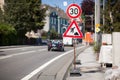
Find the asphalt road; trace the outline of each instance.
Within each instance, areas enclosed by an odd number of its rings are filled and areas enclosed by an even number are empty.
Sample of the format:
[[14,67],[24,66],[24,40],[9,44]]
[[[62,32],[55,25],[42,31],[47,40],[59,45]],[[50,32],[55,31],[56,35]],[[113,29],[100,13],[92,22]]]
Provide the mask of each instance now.
[[[73,49],[73,47],[65,47],[65,52],[53,51],[47,51],[47,46],[26,46],[26,47],[10,48],[4,49],[0,49],[0,80],[24,80],[26,79],[22,79],[33,71],[37,69],[44,64],[57,57],[60,55],[64,54],[69,51]],[[55,67],[60,66],[55,63],[54,64],[52,63],[53,64],[46,67],[48,67],[57,66]],[[47,71],[47,70],[43,70],[42,72],[44,71],[45,73],[49,73],[45,71]],[[63,65],[65,64],[60,64]],[[49,71],[51,69],[48,70]],[[54,74],[54,71],[53,72]]]

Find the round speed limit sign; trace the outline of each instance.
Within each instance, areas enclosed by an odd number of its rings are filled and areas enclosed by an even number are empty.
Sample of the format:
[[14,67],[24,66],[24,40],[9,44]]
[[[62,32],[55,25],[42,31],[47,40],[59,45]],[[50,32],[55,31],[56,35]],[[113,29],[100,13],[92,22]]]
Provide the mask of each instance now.
[[70,4],[72,5],[69,5],[66,12],[69,17],[72,18],[78,18],[82,13],[82,11],[79,5],[75,4]]

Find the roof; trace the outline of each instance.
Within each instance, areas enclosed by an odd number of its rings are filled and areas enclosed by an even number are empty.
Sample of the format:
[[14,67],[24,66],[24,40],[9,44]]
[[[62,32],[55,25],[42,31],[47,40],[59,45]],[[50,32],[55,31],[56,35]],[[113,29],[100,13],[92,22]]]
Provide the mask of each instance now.
[[64,11],[65,10],[60,9],[62,8],[57,7],[53,7],[49,5],[45,4],[42,5],[45,6],[46,6],[50,12],[50,13],[53,12],[57,12],[58,16],[62,18],[69,19],[68,17]]

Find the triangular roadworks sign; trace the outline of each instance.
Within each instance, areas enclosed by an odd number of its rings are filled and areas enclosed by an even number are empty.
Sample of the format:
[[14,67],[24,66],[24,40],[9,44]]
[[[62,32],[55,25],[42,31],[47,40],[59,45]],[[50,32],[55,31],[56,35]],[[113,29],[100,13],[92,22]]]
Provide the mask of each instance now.
[[65,32],[64,31],[63,37],[67,37],[76,38],[82,38],[83,36],[82,31],[81,33],[80,29],[75,20],[73,20],[71,24],[70,24]]

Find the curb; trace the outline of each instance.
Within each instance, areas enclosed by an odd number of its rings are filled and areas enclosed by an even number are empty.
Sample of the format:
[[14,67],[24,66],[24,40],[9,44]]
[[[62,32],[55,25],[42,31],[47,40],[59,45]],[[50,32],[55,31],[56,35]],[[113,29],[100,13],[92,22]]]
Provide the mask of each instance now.
[[[58,72],[55,80],[66,80],[66,78],[68,74],[68,72],[70,68],[71,67],[74,60],[74,56],[72,59],[70,59],[68,63],[62,67],[62,69]],[[82,52],[89,47],[87,46],[84,47],[80,49],[82,50],[80,51],[79,52],[76,56],[76,57]]]

